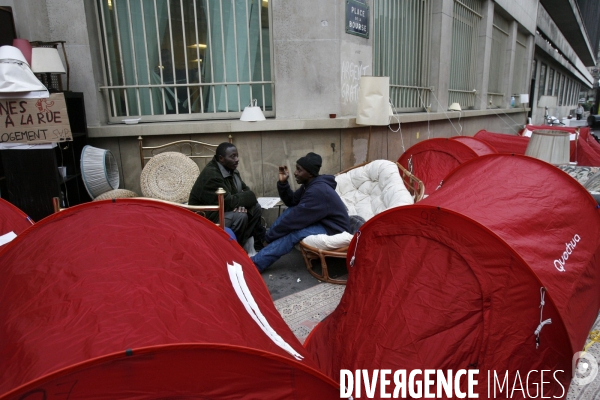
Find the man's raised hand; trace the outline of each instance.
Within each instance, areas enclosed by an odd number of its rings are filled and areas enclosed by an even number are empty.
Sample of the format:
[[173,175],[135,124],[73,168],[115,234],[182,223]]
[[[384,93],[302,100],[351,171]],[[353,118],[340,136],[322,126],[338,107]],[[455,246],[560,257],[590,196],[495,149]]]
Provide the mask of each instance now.
[[288,180],[289,176],[289,171],[287,166],[279,166],[279,181],[281,182],[285,182]]

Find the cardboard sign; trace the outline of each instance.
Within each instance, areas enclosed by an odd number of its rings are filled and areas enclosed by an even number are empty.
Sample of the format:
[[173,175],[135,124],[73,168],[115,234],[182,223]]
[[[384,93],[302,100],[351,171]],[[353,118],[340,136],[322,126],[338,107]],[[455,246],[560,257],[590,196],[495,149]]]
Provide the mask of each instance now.
[[53,93],[46,99],[0,99],[0,143],[44,143],[72,141],[73,139],[68,117],[64,95],[60,93]]

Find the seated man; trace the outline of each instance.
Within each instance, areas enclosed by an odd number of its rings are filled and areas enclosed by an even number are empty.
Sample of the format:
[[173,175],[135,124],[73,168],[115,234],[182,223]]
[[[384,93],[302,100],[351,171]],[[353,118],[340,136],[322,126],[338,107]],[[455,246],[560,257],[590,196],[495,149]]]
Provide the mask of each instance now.
[[[239,161],[238,151],[233,144],[225,142],[217,147],[215,156],[203,169],[192,188],[188,203],[190,205],[213,205],[218,204],[217,189],[222,187],[226,192],[224,199],[224,212],[225,225],[234,232],[238,242],[242,247],[250,237],[255,237],[255,244],[261,244],[264,238],[264,228],[260,225],[261,215],[261,208],[257,201],[256,196],[242,180],[237,169]],[[207,218],[214,222],[218,222],[218,212],[206,212]]]
[[333,175],[318,175],[323,160],[319,155],[310,152],[305,157],[301,157],[297,162],[294,174],[297,183],[303,185],[293,193],[288,182],[289,174],[287,167],[279,167],[279,179],[277,186],[280,197],[288,208],[274,223],[265,237],[266,246],[251,258],[256,266],[261,272],[271,265],[282,256],[290,252],[295,245],[307,236],[319,234],[325,234],[332,235],[349,230],[349,218],[346,207],[335,190],[337,184]]

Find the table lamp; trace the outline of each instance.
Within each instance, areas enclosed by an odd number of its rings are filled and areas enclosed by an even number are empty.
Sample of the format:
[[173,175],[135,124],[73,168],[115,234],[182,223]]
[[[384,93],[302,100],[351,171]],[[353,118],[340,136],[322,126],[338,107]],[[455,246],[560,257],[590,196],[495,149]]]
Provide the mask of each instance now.
[[58,88],[49,88],[52,84],[52,74],[66,74],[66,71],[59,54],[58,49],[51,47],[34,47],[32,50],[32,64],[31,69],[36,74],[42,74],[45,78],[45,83],[48,89],[52,89],[62,91],[62,81],[57,78]]
[[357,103],[356,124],[369,126],[369,134],[367,144],[367,162],[369,157],[371,130],[372,126],[388,126],[390,122],[389,83],[389,77],[361,76]]

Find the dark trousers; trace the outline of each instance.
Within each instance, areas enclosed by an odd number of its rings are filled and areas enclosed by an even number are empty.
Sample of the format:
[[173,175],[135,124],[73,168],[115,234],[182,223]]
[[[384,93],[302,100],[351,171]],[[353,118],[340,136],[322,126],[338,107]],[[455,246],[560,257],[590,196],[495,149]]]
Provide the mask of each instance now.
[[582,114],[576,114],[576,118],[577,120],[581,120],[582,118]]
[[255,237],[255,241],[264,239],[264,228],[260,225],[262,213],[260,205],[257,203],[252,209],[248,209],[246,213],[240,212],[225,212],[224,216],[225,220],[225,226],[233,230],[236,236],[238,242],[242,247],[250,237]]

